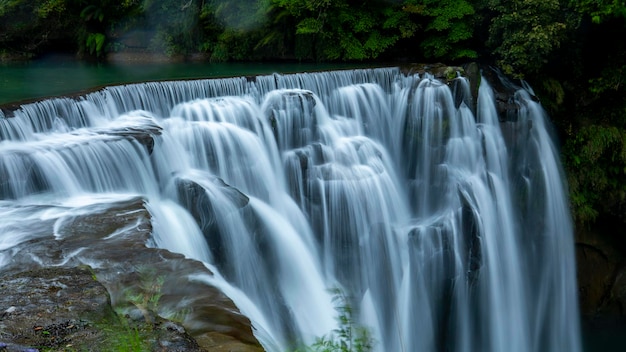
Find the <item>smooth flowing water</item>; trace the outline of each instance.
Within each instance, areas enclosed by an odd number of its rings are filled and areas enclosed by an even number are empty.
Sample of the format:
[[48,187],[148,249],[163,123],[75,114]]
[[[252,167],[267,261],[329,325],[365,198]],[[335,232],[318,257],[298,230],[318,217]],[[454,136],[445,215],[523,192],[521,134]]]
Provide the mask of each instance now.
[[[472,102],[466,78],[458,77],[450,87],[428,75],[404,75],[397,67],[205,80],[158,82],[109,87],[76,99],[60,98],[24,105],[12,117],[0,118],[0,210],[7,220],[0,227],[0,265],[10,259],[10,247],[27,240],[29,231],[13,224],[30,204],[71,204],[74,199],[144,196],[154,220],[153,244],[201,261],[217,273],[210,283],[223,289],[252,321],[257,337],[268,351],[285,351],[330,334],[340,326],[334,292],[340,292],[353,309],[355,323],[369,329],[376,351],[581,351],[580,332],[576,292],[573,232],[560,163],[543,108],[520,86],[512,101],[518,108],[518,115],[506,122],[498,121],[493,90],[482,78],[477,100]],[[150,148],[120,132],[148,132],[154,141]]]

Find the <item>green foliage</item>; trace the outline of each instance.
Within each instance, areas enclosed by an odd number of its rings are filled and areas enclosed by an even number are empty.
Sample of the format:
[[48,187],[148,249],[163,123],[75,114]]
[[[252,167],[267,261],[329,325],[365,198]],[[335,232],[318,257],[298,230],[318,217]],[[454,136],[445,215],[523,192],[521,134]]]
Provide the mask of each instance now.
[[145,1],[142,8],[142,17],[137,26],[154,29],[155,34],[150,43],[149,48],[153,51],[163,53],[169,56],[180,54],[185,54],[197,51],[198,43],[202,37],[200,33],[199,22],[200,16],[202,9],[199,1],[187,0],[167,0],[163,1]]
[[541,89],[542,101],[549,108],[551,116],[560,130],[563,142],[563,158],[569,184],[573,214],[579,225],[592,225],[609,219],[622,225],[626,223],[626,156],[625,148],[626,139],[626,65],[623,60],[626,48],[624,41],[616,39],[626,35],[626,18],[624,5],[614,1],[569,1],[566,11],[574,21],[567,22],[567,35],[557,51],[559,60],[550,75],[560,74],[557,79],[553,79],[549,82],[543,78]]
[[594,23],[598,24],[603,22],[610,18],[615,18],[619,17],[626,18],[626,3],[622,0],[570,0],[570,4],[579,12],[588,15]]
[[65,0],[47,0],[42,2],[35,10],[39,18],[46,18],[51,15],[55,14],[60,14],[66,11],[66,4]]
[[[536,84],[534,86],[535,92],[540,99],[541,103],[551,117],[556,116],[563,107],[566,99],[566,91],[563,86],[562,81],[553,77],[547,76],[542,79]],[[566,125],[572,122],[564,121]]]
[[244,31],[233,29],[226,29],[219,35],[215,44],[212,49],[211,61],[216,62],[223,62],[231,60],[236,60],[238,61],[250,59],[252,58],[256,34],[248,34]]
[[129,18],[133,18],[140,13],[141,8],[138,0],[126,0],[122,1],[106,0],[101,1],[89,0],[65,0],[67,9],[65,13],[71,13],[77,15],[79,19],[75,24],[75,39],[78,44],[78,50],[80,54],[89,57],[103,58],[107,50],[112,47],[119,47],[119,44],[115,43],[111,35],[121,24],[126,22]]
[[86,39],[86,47],[89,53],[93,55],[100,56],[104,53],[104,45],[106,38],[105,34],[99,33],[88,33]]
[[[155,269],[147,266],[140,266],[135,269],[138,275],[138,285],[136,286],[127,288],[124,292],[124,299],[129,303],[140,311],[144,317],[145,323],[153,323],[154,317],[158,315],[172,321],[183,322],[192,310],[188,307],[169,310],[161,305],[161,299],[163,296],[163,287],[165,283],[165,277]],[[123,316],[122,312],[120,310],[119,315]]]
[[142,333],[137,327],[131,325],[122,318],[121,326],[115,325],[110,325],[103,327],[103,331],[106,332],[107,338],[104,342],[106,349],[110,351],[121,352],[147,352],[151,350],[150,347]]
[[222,0],[214,0],[204,5],[202,9],[202,14],[204,33],[208,35],[207,40],[201,46],[203,50],[211,52],[211,61],[220,62],[234,60],[259,60],[265,56],[265,49],[270,48],[270,56],[285,51],[281,48],[284,36],[280,28],[280,14],[274,12],[270,2],[265,0],[249,0],[237,2]]
[[573,210],[577,220],[582,223],[594,222],[600,213],[607,213],[623,218],[626,207],[626,159],[626,130],[615,127],[592,124],[581,128],[573,138],[568,139],[564,148],[565,160],[568,173]]
[[411,21],[407,12],[403,11],[399,5],[392,2],[376,1],[366,1],[356,3],[344,0],[335,1],[299,0],[273,0],[273,5],[277,8],[284,10],[295,19],[296,25],[295,35],[304,36],[309,44],[309,50],[301,47],[300,52],[310,52],[313,59],[328,60],[362,60],[376,58],[396,43],[399,39],[410,37],[417,30],[417,26]]
[[547,62],[550,55],[555,49],[559,48],[564,38],[570,22],[567,18],[567,10],[563,8],[558,0],[514,0],[510,1],[490,0],[490,6],[497,14],[492,18],[489,33],[488,47],[492,48],[497,57],[499,66],[506,73],[521,77],[525,74],[538,72]]
[[612,65],[603,68],[600,76],[590,80],[590,90],[595,94],[601,94],[607,92],[625,92],[626,76],[626,65],[618,66],[612,66]]
[[5,14],[9,14],[24,1],[21,0],[0,0],[0,17],[7,15]]
[[424,49],[426,57],[430,58],[454,60],[462,58],[476,58],[477,54],[476,50],[469,47],[465,42],[472,38],[474,25],[472,20],[475,13],[475,8],[468,2],[464,0],[445,0],[441,1],[433,0],[405,0],[404,11],[414,14],[420,17],[422,22],[426,23],[425,28],[426,36],[420,45]]
[[313,344],[302,349],[296,350],[296,352],[365,352],[372,351],[374,343],[369,332],[366,328],[355,325],[352,306],[349,304],[348,299],[342,291],[335,288],[332,292],[334,296],[334,301],[338,314],[337,319],[339,326],[332,334],[318,338]]
[[238,1],[222,0],[211,0],[211,5],[214,13],[225,29],[238,30],[246,32],[252,31],[260,28],[267,22],[267,15],[270,8],[269,0],[242,0]]
[[75,31],[75,25],[78,20],[72,13],[68,13],[68,8],[66,0],[36,0],[32,1],[20,0],[0,0],[0,48],[4,54],[25,57],[31,57],[52,48],[55,42],[67,40],[71,42]]
[[105,10],[99,6],[91,4],[91,5],[86,6],[81,12],[80,17],[86,21],[90,21],[92,20],[100,22],[104,22],[105,14],[104,12]]
[[159,301],[162,295],[162,289],[164,282],[164,277],[156,274],[158,273],[154,269],[147,267],[140,267],[136,269],[139,276],[139,286],[135,288],[132,287],[125,290],[125,296],[128,301],[141,311],[145,318],[146,322],[152,322],[152,315],[159,311]]

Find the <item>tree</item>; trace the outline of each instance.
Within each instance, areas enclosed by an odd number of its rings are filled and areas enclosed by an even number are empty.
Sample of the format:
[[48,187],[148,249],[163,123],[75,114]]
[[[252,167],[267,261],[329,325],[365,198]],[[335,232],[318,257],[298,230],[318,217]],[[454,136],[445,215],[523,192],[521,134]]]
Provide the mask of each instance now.
[[46,51],[60,47],[67,50],[67,43],[74,43],[75,31],[75,24],[78,19],[76,14],[72,12],[65,0],[37,0],[33,1],[19,0],[0,1],[0,56],[5,55],[16,57],[31,58]]
[[464,0],[405,0],[403,10],[418,17],[417,23],[423,23],[425,34],[420,45],[424,52],[426,58],[453,60],[464,58],[477,58],[477,53],[476,49],[469,47],[469,41],[473,35],[474,24],[472,19],[475,12],[474,7],[468,2]]
[[[575,60],[580,69],[573,70],[563,79],[565,88],[566,106],[555,114],[555,120],[565,128],[565,141],[563,149],[574,213],[578,222],[582,224],[591,224],[599,220],[606,221],[610,219],[622,224],[626,223],[626,185],[623,181],[626,177],[626,98],[626,64],[623,59],[626,54],[626,42],[616,39],[626,36],[626,8],[622,1],[605,1],[571,1],[572,10],[579,14],[581,24],[575,40],[581,47],[580,54],[567,59]],[[599,38],[609,38],[609,45]]]
[[572,13],[557,0],[513,0],[509,1],[497,0],[490,0],[487,5],[495,11],[495,15],[491,20],[489,31],[488,47],[492,49],[496,57],[498,65],[505,73],[514,75],[518,77],[539,72],[548,62],[548,60],[555,49],[559,48],[568,30],[572,30],[575,25],[575,21],[567,16]]
[[187,54],[193,52],[197,52],[201,36],[201,32],[199,24],[202,5],[200,0],[143,0],[141,5],[140,16],[136,16],[134,27],[142,29],[146,29],[154,33],[148,44],[149,51],[163,53],[169,56],[177,54]]
[[327,0],[273,0],[274,6],[286,10],[288,14],[294,18],[296,23],[295,33],[299,40],[307,41],[310,50],[299,50],[307,53],[310,58],[326,60],[362,60],[375,58],[392,46],[401,38],[411,37],[418,27],[411,21],[407,12],[403,11],[399,3],[391,1],[372,0],[358,1],[339,0],[335,1]]
[[92,0],[64,0],[67,4],[67,12],[78,14],[79,20],[75,23],[76,29],[76,39],[80,54],[100,58],[107,52],[107,46],[111,41],[111,34],[121,23],[130,18],[134,18],[141,13],[141,0],[125,0],[121,1],[107,0],[98,1]]
[[593,22],[598,24],[612,18],[626,18],[626,3],[622,0],[570,0],[570,3],[578,12],[589,16]]
[[[244,60],[258,60],[263,58],[262,49],[272,44],[279,45],[280,39],[267,37],[268,28],[275,21],[272,7],[269,0],[248,0],[242,1],[215,0],[207,2],[203,7],[202,16],[204,20],[204,30],[205,34],[216,33],[211,36],[211,40],[203,44],[204,48],[211,52],[211,61]],[[274,54],[283,51],[278,49]]]

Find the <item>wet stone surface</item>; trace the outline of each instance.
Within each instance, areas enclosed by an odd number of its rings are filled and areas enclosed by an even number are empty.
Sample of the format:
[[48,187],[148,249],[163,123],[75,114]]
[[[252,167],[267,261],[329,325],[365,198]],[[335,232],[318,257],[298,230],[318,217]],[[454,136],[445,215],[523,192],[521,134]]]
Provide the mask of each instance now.
[[7,258],[0,272],[0,351],[114,351],[118,350],[151,351],[263,351],[252,333],[250,321],[239,312],[233,302],[220,291],[204,282],[190,279],[199,275],[209,277],[213,274],[201,263],[162,249],[148,247],[152,229],[149,213],[140,197],[103,204],[89,205],[48,223],[53,229],[40,228],[30,239],[0,251],[0,258]]

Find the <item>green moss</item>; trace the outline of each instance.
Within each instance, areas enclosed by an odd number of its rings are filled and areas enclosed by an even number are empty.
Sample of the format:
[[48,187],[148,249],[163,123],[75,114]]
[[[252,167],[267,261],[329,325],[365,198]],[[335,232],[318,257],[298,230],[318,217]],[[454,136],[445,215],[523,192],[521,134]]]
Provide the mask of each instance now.
[[105,339],[103,342],[103,350],[123,352],[138,352],[151,351],[148,337],[151,330],[150,325],[140,326],[133,325],[124,318],[120,318],[120,323],[108,325],[102,328],[105,335]]

